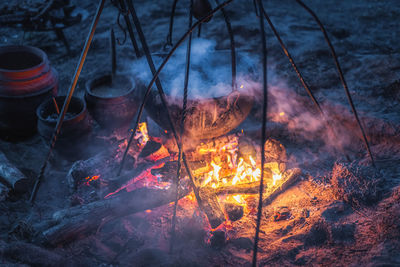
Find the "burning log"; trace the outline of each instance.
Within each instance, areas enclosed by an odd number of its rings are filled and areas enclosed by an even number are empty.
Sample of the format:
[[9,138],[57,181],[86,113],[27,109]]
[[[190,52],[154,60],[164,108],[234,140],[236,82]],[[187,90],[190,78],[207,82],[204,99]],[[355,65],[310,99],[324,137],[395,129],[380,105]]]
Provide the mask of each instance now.
[[159,165],[164,163],[167,164],[169,159],[169,156],[168,158],[164,158],[154,162],[148,162],[139,164],[131,171],[129,171],[119,176],[111,178],[106,179],[108,186],[108,187],[107,191],[112,192],[120,188],[120,189],[127,185],[128,183],[132,183],[139,178],[144,175],[147,175],[149,171],[153,174],[153,168],[155,168]]
[[8,186],[17,192],[26,192],[29,188],[29,179],[17,168],[8,160],[4,154],[0,150],[0,180],[2,180]]
[[297,182],[302,173],[300,169],[298,168],[293,168],[295,169],[288,170],[284,175],[284,177],[282,177],[283,181],[278,187],[271,187],[267,188],[264,194],[264,198],[263,205],[268,205],[280,194]]
[[[277,187],[271,186],[273,187],[267,187],[264,193],[267,197],[264,202],[266,205],[275,198],[279,194],[287,189],[297,181],[301,174],[301,170],[296,168],[295,169],[291,169],[287,171],[283,174],[282,181],[283,181],[281,185]],[[249,183],[245,183],[237,185],[233,185],[221,186],[212,190],[217,194],[257,194],[259,191],[259,182],[253,182]],[[264,184],[267,185],[267,178]]]
[[270,138],[265,142],[265,146],[264,155],[266,162],[265,167],[268,168],[275,173],[282,173],[285,171],[286,167],[287,157],[286,150],[282,144],[278,141],[274,139]]
[[[105,222],[149,209],[152,209],[167,204],[175,200],[174,190],[165,190],[157,189],[141,188],[131,192],[123,194],[118,197],[93,202],[86,205],[73,207],[53,213],[53,218],[45,222],[34,225],[35,230],[39,233],[38,240],[40,242],[47,243],[53,245],[64,244],[72,241],[79,237],[87,235],[97,230]],[[188,191],[181,190],[180,198],[186,196]]]
[[225,217],[220,205],[219,202],[218,198],[213,189],[208,187],[201,187],[199,190],[200,197],[202,200],[203,206],[203,210],[205,213],[212,229],[216,228],[225,221]]

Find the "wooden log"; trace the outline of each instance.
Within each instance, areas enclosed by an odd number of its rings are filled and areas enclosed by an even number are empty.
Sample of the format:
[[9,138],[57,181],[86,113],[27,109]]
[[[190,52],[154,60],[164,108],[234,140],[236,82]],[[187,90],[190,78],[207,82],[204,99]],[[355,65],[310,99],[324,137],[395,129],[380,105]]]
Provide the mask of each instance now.
[[271,204],[274,199],[280,194],[285,191],[298,181],[298,180],[302,173],[300,169],[298,168],[293,168],[295,169],[291,169],[286,172],[285,173],[284,177],[282,177],[283,181],[280,186],[276,187],[271,187],[266,189],[264,194],[263,205],[267,205]]
[[[82,206],[78,206],[55,212],[52,219],[45,222],[34,225],[34,228],[39,234],[36,241],[46,243],[54,246],[60,244],[66,244],[82,236],[85,236],[97,230],[104,221],[112,220],[138,212],[158,207],[169,203],[175,201],[175,195],[172,189],[168,190],[141,188],[131,192],[126,193],[114,198],[93,202]],[[181,190],[180,198],[187,195],[188,191]]]
[[17,168],[6,158],[5,154],[0,151],[0,180],[15,191],[18,192],[25,192],[29,190],[29,179]]
[[211,227],[213,229],[217,228],[220,225],[225,221],[225,217],[220,205],[219,202],[218,198],[213,189],[208,187],[201,187],[199,190],[200,197],[202,201],[203,206],[203,210],[207,217]]
[[[252,182],[250,183],[246,183],[237,185],[233,185],[221,186],[215,189],[215,193],[220,194],[259,194],[259,182]],[[300,176],[301,172],[300,169],[294,168],[296,169],[291,169],[285,172],[282,176],[282,185],[278,187],[267,187],[265,190],[264,195],[269,197],[272,194],[276,194],[276,190],[282,192],[295,183]],[[269,185],[265,179],[264,185]]]
[[115,177],[103,177],[103,178],[108,184],[108,193],[114,192],[116,190],[125,186],[127,183],[132,182],[140,178],[141,175],[147,171],[153,172],[153,168],[154,168],[161,164],[167,162],[168,164],[169,157],[167,157],[154,162],[147,162],[139,164],[131,171],[126,172],[119,176]]
[[[0,258],[5,259],[16,261],[20,263],[29,264],[29,266],[72,266],[78,263],[73,261],[64,256],[46,249],[39,247],[35,245],[23,242],[17,241],[7,243],[0,240]],[[0,263],[4,261],[0,260]]]

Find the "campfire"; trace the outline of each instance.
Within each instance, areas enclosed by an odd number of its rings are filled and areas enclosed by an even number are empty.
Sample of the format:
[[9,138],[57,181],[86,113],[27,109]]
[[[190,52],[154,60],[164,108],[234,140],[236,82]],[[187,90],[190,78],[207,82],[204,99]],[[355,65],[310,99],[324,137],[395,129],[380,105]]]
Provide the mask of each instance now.
[[[200,211],[195,196],[191,188],[187,172],[182,170],[179,192],[181,200],[177,204],[188,211],[192,208],[192,212],[204,212],[204,226],[211,235],[217,230],[222,231],[233,222],[256,213],[255,203],[259,188],[261,171],[257,145],[243,131],[227,135],[208,141],[203,141],[185,151],[202,202]],[[178,156],[177,148],[167,131],[162,137],[151,137],[147,128],[147,124],[144,122],[139,124],[138,130],[134,136],[134,144],[128,153],[132,160],[132,166],[115,181],[110,179],[107,167],[103,168],[91,165],[98,164],[100,160],[88,160],[74,166],[70,172],[71,187],[98,188],[106,201],[117,197],[125,191],[132,192],[139,190],[153,190],[171,192],[177,174]],[[284,146],[278,141],[274,139],[267,139],[265,146],[265,156],[267,160],[264,167],[264,180],[265,190],[263,198],[266,205],[291,185],[297,181],[301,174],[299,169],[286,169],[287,155]],[[149,213],[157,206],[146,205],[140,208]],[[169,199],[159,199],[159,205],[167,204]],[[126,148],[126,142],[119,145],[120,152]],[[85,194],[87,189],[81,190],[77,191]],[[84,200],[84,194],[76,197]],[[101,172],[94,175],[93,170]],[[118,154],[113,157],[120,158]],[[102,158],[103,162],[108,161]],[[104,185],[100,188],[100,183]],[[131,172],[132,167],[135,171]]]
[[[99,1],[96,11],[91,1],[83,0],[76,6],[66,0],[36,0],[25,7],[21,1],[0,5],[0,20],[6,25],[30,31],[28,36],[12,32],[0,40],[6,44],[0,51],[0,264],[26,264],[34,266],[219,266],[368,265],[398,265],[400,219],[398,170],[400,138],[397,113],[399,82],[390,80],[398,69],[395,50],[390,24],[397,11],[391,3],[336,3],[335,7],[311,1],[325,16],[320,18],[301,0],[292,3],[313,19],[304,21],[297,9],[284,7],[285,3],[256,0],[250,5],[242,1],[175,0],[158,2],[126,0]],[[389,15],[384,26],[371,31],[371,19],[380,16],[383,9]],[[68,55],[56,40],[36,31],[53,31],[64,44]],[[355,11],[362,10],[354,23],[341,23]],[[88,30],[83,49],[79,41]],[[354,39],[352,30],[359,26],[360,30]],[[329,20],[329,32],[321,21]],[[372,34],[370,38],[361,38],[366,31]],[[343,17],[336,9],[347,10]],[[300,35],[307,43],[297,42]],[[336,42],[340,44],[340,51],[335,51]],[[320,46],[323,38],[327,46]]]

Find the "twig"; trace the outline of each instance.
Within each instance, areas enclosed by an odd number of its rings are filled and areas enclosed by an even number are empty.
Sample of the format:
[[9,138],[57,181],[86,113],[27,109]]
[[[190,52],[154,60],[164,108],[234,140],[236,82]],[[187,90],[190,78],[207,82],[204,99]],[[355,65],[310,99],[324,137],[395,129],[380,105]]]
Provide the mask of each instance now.
[[61,114],[60,113],[60,111],[56,100],[55,97],[52,97],[52,99],[57,115]]

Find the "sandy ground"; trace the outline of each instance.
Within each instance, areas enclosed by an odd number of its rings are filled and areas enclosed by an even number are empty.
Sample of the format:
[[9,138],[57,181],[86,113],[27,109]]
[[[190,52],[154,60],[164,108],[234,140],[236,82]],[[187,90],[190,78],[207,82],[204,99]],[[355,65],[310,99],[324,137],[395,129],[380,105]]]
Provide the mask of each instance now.
[[[318,27],[309,15],[291,0],[265,2],[266,9],[297,64],[318,99],[331,117],[339,118],[336,124],[340,140],[336,142],[326,136],[326,127],[319,121],[305,92],[268,26],[267,37],[270,95],[269,115],[271,135],[281,141],[286,147],[293,166],[301,167],[304,174],[302,181],[279,197],[266,209],[261,233],[259,261],[261,265],[321,265],[342,266],[346,265],[395,266],[400,264],[398,253],[399,237],[398,189],[393,189],[399,184],[400,140],[399,136],[400,124],[399,108],[400,94],[400,44],[398,36],[398,19],[400,11],[397,1],[323,1],[311,0],[307,2],[324,24],[334,45],[352,96],[368,135],[379,171],[377,175],[384,183],[381,190],[383,200],[361,207],[352,205],[336,195],[331,179],[335,174],[332,170],[335,160],[343,161],[343,153],[333,152],[340,142],[352,160],[367,169],[368,159],[332,59]],[[254,213],[234,223],[237,235],[222,249],[214,249],[201,241],[205,235],[202,224],[193,224],[192,210],[186,211],[183,205],[178,226],[181,232],[180,241],[185,241],[174,255],[166,255],[171,208],[162,207],[153,216],[144,214],[133,215],[115,223],[101,233],[55,251],[63,255],[73,255],[93,266],[132,265],[149,265],[199,266],[250,265],[254,228]],[[0,45],[26,44],[42,48],[60,75],[59,94],[66,94],[95,9],[95,1],[75,1],[86,17],[82,22],[65,30],[73,54],[67,55],[65,49],[54,33],[23,32],[19,29],[0,27]],[[1,240],[12,241],[9,232],[17,222],[26,220],[30,222],[51,216],[54,211],[70,206],[70,194],[65,176],[73,163],[56,157],[51,163],[32,213],[29,206],[22,204],[29,196],[12,195],[9,200],[1,203]],[[109,72],[109,28],[113,27],[119,39],[123,40],[123,33],[116,24],[117,10],[108,0],[77,86],[75,95],[82,98],[86,82],[98,72]],[[248,53],[256,63],[261,59],[258,19],[255,15],[252,0],[233,1],[227,9],[231,18],[238,50]],[[151,1],[137,0],[135,5],[152,52],[161,52],[166,40],[171,1]],[[37,174],[46,152],[44,141],[37,135],[25,141],[16,143],[0,141],[0,147],[12,162],[32,178]],[[202,38],[215,41],[217,49],[229,49],[229,41],[222,16],[218,14],[202,28]],[[117,47],[118,71],[131,73],[140,63],[135,58],[133,48],[128,36],[126,42]],[[188,1],[179,1],[177,8],[173,40],[177,40],[186,30]],[[113,247],[110,235],[130,222],[135,229],[123,242],[123,247]],[[256,103],[252,113],[241,127],[257,136],[260,116],[260,103]],[[291,207],[292,218],[274,223],[270,215],[276,209],[283,206]],[[289,115],[285,118],[276,118],[281,111]],[[281,123],[284,129],[275,130],[276,123]],[[187,231],[188,225],[195,225]]]

